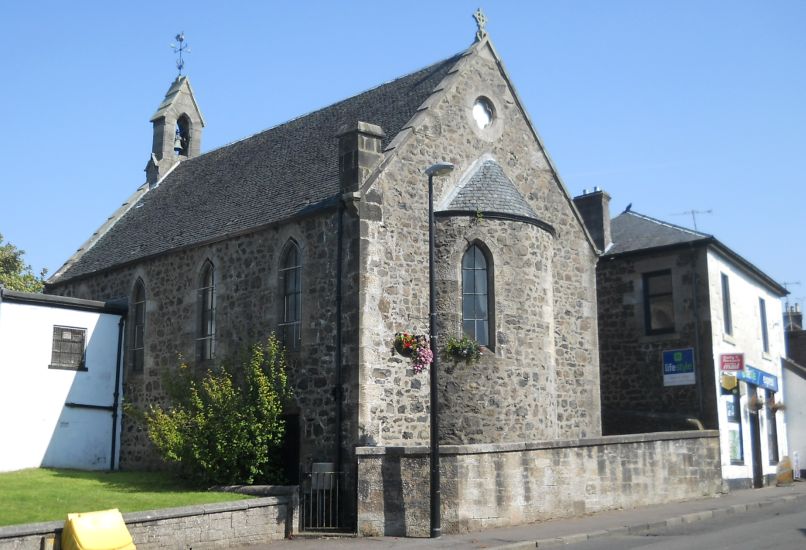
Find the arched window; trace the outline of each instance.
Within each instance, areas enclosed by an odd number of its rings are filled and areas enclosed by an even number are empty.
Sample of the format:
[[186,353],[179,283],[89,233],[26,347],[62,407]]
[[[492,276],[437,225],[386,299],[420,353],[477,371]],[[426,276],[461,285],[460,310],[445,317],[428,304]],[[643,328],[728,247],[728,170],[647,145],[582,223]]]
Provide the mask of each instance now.
[[144,345],[145,323],[145,302],[146,300],[144,282],[138,278],[135,284],[132,300],[131,315],[132,313],[132,331],[131,346],[132,372],[142,372],[144,368]]
[[200,274],[197,300],[200,313],[199,317],[200,321],[197,341],[198,355],[201,360],[207,360],[214,357],[215,347],[215,283],[214,266],[208,259],[203,266]]
[[488,286],[489,282],[487,260],[481,248],[474,244],[467,249],[462,260],[462,313],[463,331],[466,336],[474,339],[482,345],[490,347],[490,329],[489,325],[490,309]]
[[282,294],[283,309],[280,330],[284,345],[290,350],[298,350],[300,341],[301,285],[301,264],[299,250],[295,243],[291,242],[287,247],[282,257],[279,271]]

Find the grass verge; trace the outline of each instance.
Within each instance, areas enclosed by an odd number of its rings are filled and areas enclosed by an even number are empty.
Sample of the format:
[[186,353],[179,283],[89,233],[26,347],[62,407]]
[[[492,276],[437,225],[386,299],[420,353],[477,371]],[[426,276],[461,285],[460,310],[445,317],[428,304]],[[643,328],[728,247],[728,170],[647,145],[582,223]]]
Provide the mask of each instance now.
[[58,469],[27,469],[14,472],[0,473],[0,526],[58,520],[65,520],[68,512],[83,512],[117,508],[123,513],[127,512],[238,500],[251,497],[239,494],[201,491],[178,480],[170,474],[161,472],[93,472]]

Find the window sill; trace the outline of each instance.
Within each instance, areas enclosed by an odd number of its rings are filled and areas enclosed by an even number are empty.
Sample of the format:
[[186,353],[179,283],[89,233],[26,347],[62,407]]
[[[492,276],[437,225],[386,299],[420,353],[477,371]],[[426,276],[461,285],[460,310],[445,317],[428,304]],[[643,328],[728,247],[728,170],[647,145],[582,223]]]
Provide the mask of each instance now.
[[762,352],[762,358],[763,360],[772,361],[772,357],[770,353],[768,352]]
[[54,365],[50,364],[47,369],[58,370],[63,370],[72,371],[85,372],[89,370],[83,366],[79,367],[62,365]]
[[735,347],[736,343],[736,342],[733,336],[727,333],[723,333],[722,338],[723,342],[727,343]]
[[666,333],[645,334],[641,336],[639,342],[650,342],[648,343],[660,342],[668,340],[679,340],[681,335],[677,332],[668,332]]

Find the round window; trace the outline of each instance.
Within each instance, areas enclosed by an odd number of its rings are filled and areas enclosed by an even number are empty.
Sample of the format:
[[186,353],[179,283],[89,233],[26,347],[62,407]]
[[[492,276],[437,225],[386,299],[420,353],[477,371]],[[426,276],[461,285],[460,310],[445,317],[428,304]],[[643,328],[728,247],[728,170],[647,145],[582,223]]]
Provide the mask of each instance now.
[[484,96],[477,98],[473,106],[472,111],[473,117],[479,129],[484,129],[490,126],[494,119],[494,109],[491,101]]

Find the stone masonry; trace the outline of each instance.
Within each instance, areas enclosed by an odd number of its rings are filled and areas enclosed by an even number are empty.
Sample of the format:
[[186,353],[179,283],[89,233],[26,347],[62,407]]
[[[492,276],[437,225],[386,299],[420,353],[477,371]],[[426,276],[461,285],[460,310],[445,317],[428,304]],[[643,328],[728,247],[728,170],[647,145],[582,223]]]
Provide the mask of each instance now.
[[[514,444],[472,445],[448,445],[441,448],[441,513],[443,533],[458,533],[600,512],[718,495],[722,489],[718,431],[691,431]],[[430,527],[428,483],[429,456],[427,447],[366,447],[357,449],[359,465],[359,533],[366,536],[428,536]]]
[[[339,194],[283,220],[164,250],[147,241],[157,252],[53,283],[49,292],[94,299],[130,298],[138,277],[146,288],[145,369],[141,374],[125,369],[125,401],[137,406],[164,401],[162,373],[177,366],[180,354],[193,361],[200,316],[197,292],[200,269],[207,259],[216,267],[216,357],[225,357],[276,330],[282,316],[279,264],[283,249],[291,240],[299,246],[302,259],[301,348],[289,355],[295,402],[287,412],[299,414],[301,463],[343,461],[345,508],[354,517],[356,475],[361,475],[352,450],[359,445],[424,445],[429,439],[429,373],[414,374],[409,360],[392,352],[392,340],[396,331],[428,332],[428,265],[427,180],[423,169],[440,160],[455,164],[452,174],[435,178],[435,204],[441,209],[460,181],[483,158],[494,161],[536,218],[528,220],[481,211],[472,216],[446,214],[437,221],[437,304],[439,337],[459,336],[461,321],[461,257],[470,244],[477,243],[489,253],[492,280],[490,314],[492,341],[478,365],[442,361],[443,443],[504,443],[597,437],[601,435],[595,272],[597,251],[530,122],[491,43],[485,37],[460,56],[416,113],[388,143],[382,141],[387,130],[372,120],[347,120],[339,134],[316,137],[340,145],[328,166],[339,166]],[[124,468],[160,467],[141,428],[126,414],[122,436],[121,463]],[[488,126],[479,126],[471,113],[481,98],[495,111]],[[159,198],[172,199],[169,177],[141,212],[154,212]],[[214,170],[204,163],[229,153],[187,160],[187,174],[197,167]],[[121,251],[99,235],[94,261],[100,262],[98,250]],[[214,205],[204,204],[204,213],[217,223]],[[187,238],[175,226],[173,239]]]
[[[335,444],[334,368],[335,344],[334,322],[335,308],[335,215],[331,212],[257,232],[166,255],[104,273],[100,276],[71,281],[58,289],[61,293],[76,297],[116,298],[130,296],[137,277],[144,281],[146,292],[146,353],[143,373],[125,371],[125,398],[127,403],[140,407],[165,400],[162,389],[163,373],[178,366],[181,355],[194,364],[197,311],[197,279],[200,267],[209,258],[216,269],[216,329],[217,355],[222,358],[236,353],[243,347],[268,336],[278,325],[281,312],[277,289],[279,257],[286,243],[292,238],[299,246],[302,254],[304,287],[301,350],[289,354],[290,374],[296,405],[287,412],[300,412],[301,456],[310,461],[329,460]],[[129,415],[124,415],[121,449],[121,468],[159,467],[142,427]]]
[[[463,174],[483,154],[496,159],[538,218],[555,229],[555,235],[522,222],[441,218],[438,224],[439,333],[443,336],[458,335],[457,306],[462,253],[472,242],[480,242],[491,252],[495,286],[495,346],[475,368],[443,362],[444,400],[448,422],[442,436],[444,442],[490,442],[600,435],[595,283],[595,250],[547,158],[489,43],[477,44],[457,65],[404,131],[390,145],[377,173],[362,187],[361,222],[360,354],[359,426],[363,440],[383,445],[424,444],[428,437],[429,386],[427,374],[414,375],[407,360],[391,352],[391,341],[397,331],[427,332],[428,307],[427,226],[427,179],[422,171],[437,160],[455,164],[452,174],[435,178],[435,203],[440,204]],[[477,97],[489,98],[497,116],[488,128],[478,129],[470,113]]]
[[[604,434],[612,434],[692,428],[683,417],[700,418],[708,428],[717,428],[714,398],[713,356],[705,351],[696,355],[697,374],[702,382],[700,394],[696,385],[664,387],[662,367],[662,351],[690,347],[711,350],[711,325],[705,248],[695,248],[672,254],[661,252],[601,261],[598,267],[600,350],[602,365],[606,365],[601,380],[602,405],[606,412]],[[675,332],[670,334],[645,335],[642,273],[671,269],[675,302]],[[640,413],[659,413],[660,417],[644,416]],[[666,417],[671,413],[679,416],[677,420]],[[631,411],[625,416],[622,411]]]

